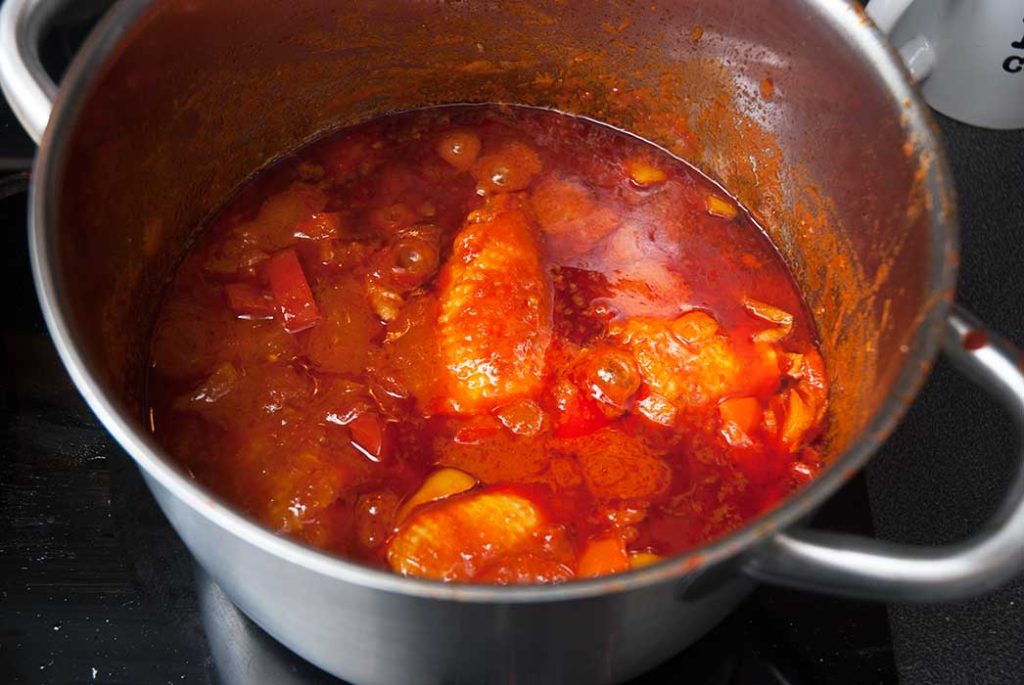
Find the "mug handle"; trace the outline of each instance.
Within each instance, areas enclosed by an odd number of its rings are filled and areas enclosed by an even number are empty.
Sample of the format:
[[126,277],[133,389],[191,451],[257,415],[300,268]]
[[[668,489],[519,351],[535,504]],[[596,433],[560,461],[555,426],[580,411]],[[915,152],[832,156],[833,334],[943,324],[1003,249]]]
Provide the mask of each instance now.
[[908,546],[853,535],[807,530],[775,534],[745,563],[744,572],[761,581],[791,587],[865,599],[930,602],[960,599],[992,590],[1015,576],[1024,566],[1024,357],[1019,349],[1004,339],[986,330],[981,322],[956,305],[947,319],[943,342],[945,354],[958,370],[990,392],[1006,406],[1014,420],[1020,440],[1021,466],[1000,509],[978,533],[963,542],[939,547]]
[[[935,65],[936,57],[933,45],[927,37],[919,34],[905,43],[896,50],[911,76],[912,81],[916,83],[921,81],[928,77]],[[882,33],[889,35],[900,18],[915,0],[870,0],[864,10]]]
[[37,144],[41,142],[57,93],[57,87],[44,69],[39,56],[40,39],[44,29],[55,11],[60,8],[61,3],[50,0],[6,0],[0,7],[0,86],[12,110],[26,131]]

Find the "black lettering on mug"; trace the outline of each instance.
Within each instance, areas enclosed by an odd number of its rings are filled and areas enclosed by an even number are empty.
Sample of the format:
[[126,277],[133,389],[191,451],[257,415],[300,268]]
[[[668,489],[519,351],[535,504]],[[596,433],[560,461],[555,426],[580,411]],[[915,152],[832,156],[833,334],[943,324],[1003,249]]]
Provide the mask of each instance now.
[[[1023,35],[1020,41],[1014,41],[1010,43],[1011,47],[1015,49],[1024,50],[1024,37]],[[1024,19],[1021,20],[1024,21]]]
[[[1003,60],[1002,69],[1008,73],[1020,73],[1024,68],[1024,56],[1018,55],[1010,55]],[[1024,35],[1020,41],[1012,41],[1010,44],[1011,48],[1019,50],[1024,50]]]

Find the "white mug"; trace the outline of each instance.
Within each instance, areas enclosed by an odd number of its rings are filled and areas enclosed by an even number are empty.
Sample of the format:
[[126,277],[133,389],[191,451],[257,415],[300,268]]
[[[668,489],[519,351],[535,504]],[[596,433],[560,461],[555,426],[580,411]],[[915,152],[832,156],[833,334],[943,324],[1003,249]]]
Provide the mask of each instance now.
[[1018,0],[871,0],[866,7],[867,13],[898,49],[912,76],[921,83],[920,92],[931,107],[950,117],[974,125],[996,129],[1024,128],[1024,2]]

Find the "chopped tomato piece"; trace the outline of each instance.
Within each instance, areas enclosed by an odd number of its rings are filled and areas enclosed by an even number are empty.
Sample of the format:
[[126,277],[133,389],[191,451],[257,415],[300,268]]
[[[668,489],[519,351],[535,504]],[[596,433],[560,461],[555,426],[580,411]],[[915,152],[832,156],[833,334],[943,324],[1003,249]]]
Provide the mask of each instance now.
[[254,285],[247,283],[233,283],[225,286],[225,292],[229,306],[234,314],[240,318],[253,318],[260,319],[273,317],[275,311],[273,301],[261,290]]
[[439,248],[440,232],[437,227],[427,224],[420,224],[403,230],[396,234],[389,245],[374,255],[366,282],[367,294],[376,313],[384,321],[392,321],[398,318],[401,308],[404,304],[404,295],[423,284],[435,274],[439,265]]
[[422,414],[432,414],[440,403],[443,376],[436,344],[437,299],[434,294],[413,296],[406,302],[397,318],[388,325],[382,348],[382,353],[377,361],[381,372],[386,373],[399,385],[407,389],[409,395],[420,409]]
[[514,192],[527,188],[535,175],[541,171],[542,163],[538,154],[530,147],[520,142],[511,142],[505,144],[497,150],[479,158],[470,170],[480,187],[489,192],[498,193]]
[[284,190],[268,198],[261,207],[256,217],[245,225],[244,234],[249,241],[264,250],[271,252],[294,244],[295,240],[296,226],[308,221],[324,208],[328,198],[322,190],[310,184],[297,183]]
[[575,223],[591,214],[596,208],[596,203],[591,194],[583,184],[571,180],[555,176],[550,176],[544,178],[531,193],[531,206],[543,231],[559,234],[569,230]]
[[561,381],[553,388],[552,397],[556,413],[554,435],[558,437],[570,438],[586,435],[595,431],[609,423],[609,419],[601,409],[596,401],[580,392],[576,386],[567,381]]
[[468,171],[477,158],[481,149],[480,137],[473,133],[464,131],[454,131],[444,135],[437,144],[436,151],[443,160],[459,171]]
[[630,570],[630,559],[626,551],[625,543],[620,537],[611,537],[590,541],[580,557],[577,568],[577,575],[582,578],[594,577]]
[[730,398],[721,401],[718,406],[722,426],[721,431],[726,440],[733,446],[749,446],[752,442],[750,436],[761,420],[763,412],[759,402],[756,398],[744,397],[742,398]]
[[[264,522],[284,532],[295,533],[312,524],[320,513],[338,499],[344,488],[349,485],[351,476],[341,469],[337,468],[321,453],[303,449],[290,453],[275,454],[275,459],[264,462],[266,474],[264,482],[270,491],[262,493],[265,499],[257,504],[262,510]],[[258,445],[250,445],[248,451],[254,455],[259,453]]]
[[320,322],[321,316],[309,285],[294,249],[289,248],[274,255],[268,263],[267,272],[272,292],[282,316],[285,330],[293,334],[312,327]]
[[589,398],[598,402],[605,413],[612,417],[622,414],[627,408],[640,387],[642,378],[636,363],[631,355],[624,351],[610,346],[603,346],[582,353],[575,374],[578,386],[584,389]]
[[759,424],[762,414],[762,407],[756,398],[745,397],[747,398],[732,398],[724,400],[719,403],[719,410],[723,421],[727,421],[734,424],[745,433],[751,433]]
[[383,456],[385,439],[385,426],[381,418],[373,413],[366,413],[354,419],[348,423],[352,444],[362,453],[373,461],[380,462]]

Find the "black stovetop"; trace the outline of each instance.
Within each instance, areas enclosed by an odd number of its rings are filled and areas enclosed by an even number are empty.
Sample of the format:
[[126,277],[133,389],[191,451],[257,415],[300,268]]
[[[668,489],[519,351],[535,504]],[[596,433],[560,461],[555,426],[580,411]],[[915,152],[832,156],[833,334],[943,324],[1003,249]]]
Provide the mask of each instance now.
[[[237,612],[196,566],[155,505],[135,467],[89,412],[57,359],[36,303],[27,257],[25,175],[16,173],[33,152],[7,109],[0,104],[0,238],[3,242],[3,315],[0,342],[3,428],[0,434],[0,678],[4,682],[47,683],[327,683],[335,681],[290,654]],[[1024,683],[1024,578],[982,599],[938,607],[908,607],[849,601],[763,587],[698,644],[640,680],[645,683],[745,684],[750,683]],[[939,543],[965,536],[991,513],[1013,468],[1014,435],[995,404],[940,362],[906,420],[875,458],[865,476],[854,479],[820,511],[816,525],[916,543]],[[939,119],[949,146],[961,199],[963,258],[959,300],[1018,343],[1024,343],[1024,132],[991,132]],[[88,0],[62,18],[47,42],[46,61],[58,71],[84,34],[101,0]]]

